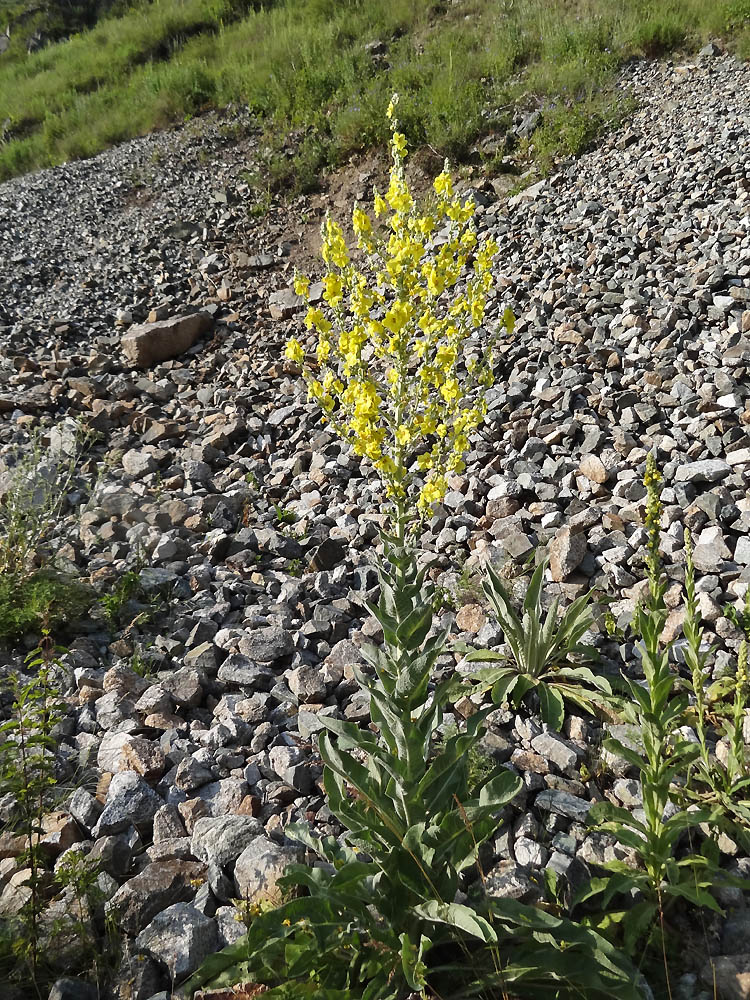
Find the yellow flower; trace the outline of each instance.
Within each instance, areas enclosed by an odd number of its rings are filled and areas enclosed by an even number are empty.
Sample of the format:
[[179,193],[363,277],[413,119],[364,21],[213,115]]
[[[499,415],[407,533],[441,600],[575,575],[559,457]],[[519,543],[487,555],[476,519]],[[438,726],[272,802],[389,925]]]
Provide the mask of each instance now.
[[470,310],[473,322],[475,326],[479,326],[481,323],[484,316],[485,306],[484,298],[476,298],[471,301]]
[[404,446],[408,445],[412,439],[412,435],[409,429],[404,425],[402,425],[397,428],[395,436],[398,444]]
[[399,159],[405,157],[407,149],[407,144],[405,136],[402,133],[394,132],[392,136],[392,147],[395,154]]
[[349,265],[349,258],[341,227],[327,216],[321,230],[323,238],[321,248],[321,255],[326,263],[335,265],[343,269]]
[[330,323],[320,308],[309,307],[305,320],[305,326],[309,329],[315,328],[319,333],[324,334],[328,333],[332,328]]
[[436,477],[426,483],[420,492],[418,503],[419,509],[424,509],[443,499],[447,490],[444,477]]
[[294,290],[297,295],[306,299],[309,299],[309,287],[310,283],[308,277],[301,275],[295,275],[294,284]]
[[452,184],[452,180],[449,173],[445,170],[435,178],[433,185],[435,192],[439,195],[448,198],[452,196],[453,189]]
[[369,235],[372,230],[372,224],[368,215],[356,205],[352,214],[352,225],[354,232],[358,235]]
[[383,320],[383,326],[396,336],[406,325],[409,321],[413,312],[411,305],[400,300],[396,301],[386,314]]
[[377,217],[379,217],[383,214],[388,211],[388,206],[386,202],[382,196],[376,193],[374,199],[374,210]]
[[303,350],[301,344],[295,338],[291,338],[286,345],[285,354],[286,358],[298,364],[303,361]]
[[323,295],[324,299],[330,306],[335,307],[341,302],[343,295],[343,285],[339,276],[333,272],[328,274],[324,278],[324,284],[325,290]]

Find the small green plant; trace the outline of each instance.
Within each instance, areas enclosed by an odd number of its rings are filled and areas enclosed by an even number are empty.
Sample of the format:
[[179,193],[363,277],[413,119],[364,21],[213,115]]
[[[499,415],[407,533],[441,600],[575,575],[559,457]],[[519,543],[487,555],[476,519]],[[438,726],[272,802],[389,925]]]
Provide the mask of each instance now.
[[272,205],[272,196],[270,186],[258,191],[257,190],[255,199],[248,209],[248,216],[253,219],[263,219],[268,213]]
[[[712,683],[709,662],[711,650],[703,648],[703,637],[695,590],[695,575],[690,535],[686,531],[686,609],[683,631],[686,641],[684,650],[685,662],[690,672],[689,684],[694,703],[686,711],[687,721],[695,726],[700,752],[693,765],[684,791],[687,800],[709,808],[715,813],[717,825],[750,850],[750,778],[744,738],[744,727],[750,687],[748,680],[748,644],[746,638],[741,642],[738,654],[737,669],[734,677],[723,677]],[[726,752],[722,761],[708,745],[709,718],[714,720],[721,734]],[[750,598],[746,595],[744,611],[739,619],[744,627],[750,624]]]
[[299,578],[303,575],[305,568],[304,562],[301,559],[296,558],[289,560],[286,569],[288,575]]
[[514,608],[511,597],[494,568],[488,565],[485,593],[503,631],[510,652],[465,648],[469,662],[500,660],[506,662],[505,666],[480,670],[470,679],[484,689],[491,688],[494,701],[499,705],[506,701],[518,707],[532,693],[537,696],[542,718],[552,730],[561,731],[565,715],[565,701],[571,701],[591,713],[604,710],[613,696],[608,679],[594,673],[588,665],[574,662],[576,658],[592,661],[595,657],[594,649],[580,641],[593,622],[590,608],[591,592],[578,597],[559,617],[557,600],[545,614],[542,608],[542,587],[546,562],[541,562],[532,573],[520,615]]
[[64,710],[53,675],[58,652],[46,634],[41,646],[29,653],[25,661],[25,670],[35,676],[23,684],[14,673],[10,675],[9,683],[13,701],[10,718],[0,726],[0,775],[3,791],[13,797],[15,805],[12,827],[23,837],[24,849],[17,859],[18,868],[27,874],[17,891],[25,897],[15,917],[12,949],[15,960],[12,976],[36,984],[44,957],[40,949],[43,916],[51,880],[45,856],[39,846],[39,837],[43,832],[43,819],[50,806],[50,797],[55,785],[55,741],[53,730],[62,717]]
[[455,587],[455,600],[459,606],[474,603],[479,604],[484,602],[485,597],[480,574],[471,568],[467,562],[463,561],[460,566],[460,572]]
[[100,873],[99,862],[90,858],[81,850],[70,849],[57,865],[54,875],[55,889],[63,892],[72,905],[63,919],[59,921],[59,927],[52,927],[50,935],[54,938],[56,930],[68,939],[76,938],[76,956],[81,968],[92,969],[97,983],[103,983],[106,970],[107,947],[103,948],[94,928],[93,913],[104,901],[105,897],[97,881]]
[[116,628],[121,625],[123,612],[127,604],[140,593],[140,582],[138,572],[133,569],[123,574],[109,593],[100,596],[100,603],[104,610],[111,628]]
[[32,437],[27,450],[19,459],[12,473],[0,504],[0,575],[19,581],[31,575],[37,567],[46,565],[50,560],[46,547],[59,522],[66,503],[66,496],[72,489],[85,441],[82,435],[78,434],[71,455],[53,454],[42,446],[41,438],[38,434]]
[[92,604],[91,592],[78,581],[54,568],[53,536],[59,531],[67,495],[73,488],[86,438],[77,430],[67,454],[43,448],[40,434],[32,436],[27,452],[20,456],[8,479],[0,505],[0,641],[14,640],[28,632],[41,631],[43,625],[63,625],[80,617]]
[[293,525],[297,520],[297,514],[293,509],[281,507],[280,505],[274,503],[274,508],[277,522],[282,525]]
[[742,610],[739,611],[735,605],[730,605],[724,609],[725,616],[737,627],[741,629],[745,635],[745,639],[750,639],[750,586],[746,591]]
[[454,590],[450,588],[440,585],[435,585],[433,592],[433,603],[432,607],[434,613],[439,613],[445,609],[456,611],[460,608]]
[[[594,804],[589,812],[589,824],[614,836],[634,853],[641,867],[636,868],[616,859],[605,864],[610,874],[594,879],[579,896],[579,901],[596,897],[602,910],[589,921],[602,930],[621,934],[630,954],[644,953],[656,940],[660,941],[668,995],[672,996],[666,955],[665,914],[676,899],[722,912],[710,891],[718,879],[717,852],[709,841],[705,843],[701,852],[690,852],[681,858],[678,849],[684,833],[716,818],[710,809],[676,808],[669,812],[677,785],[684,781],[700,748],[681,734],[687,706],[687,694],[676,692],[676,678],[669,665],[669,645],[662,637],[668,613],[664,600],[667,584],[662,577],[660,557],[661,477],[653,456],[649,453],[644,481],[648,494],[646,510],[648,598],[636,608],[632,627],[638,636],[645,683],[625,677],[629,699],[623,703],[623,716],[641,735],[644,750],[633,749],[613,737],[604,741],[605,748],[623,757],[639,772],[643,803],[643,820],[639,819],[631,812],[605,801]],[[612,908],[612,900],[617,897],[626,900],[623,908]]]

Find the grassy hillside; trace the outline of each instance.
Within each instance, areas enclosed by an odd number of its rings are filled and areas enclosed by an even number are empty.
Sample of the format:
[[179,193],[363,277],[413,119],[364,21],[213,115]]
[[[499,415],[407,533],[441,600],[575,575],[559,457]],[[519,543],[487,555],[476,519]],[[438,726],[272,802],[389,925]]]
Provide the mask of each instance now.
[[[322,166],[339,163],[352,153],[384,139],[384,107],[392,89],[401,93],[400,119],[411,141],[460,158],[479,135],[503,128],[503,117],[521,100],[527,108],[540,101],[548,108],[534,144],[544,158],[557,150],[578,152],[617,111],[609,85],[618,66],[631,57],[696,47],[712,36],[724,39],[744,57],[750,57],[750,0],[490,0],[265,0],[157,0],[139,3],[120,16],[107,16],[87,31],[28,55],[16,48],[0,56],[0,129],[5,122],[0,155],[0,179],[92,153],[116,142],[229,102],[246,103],[267,125],[273,179],[308,188]],[[293,157],[281,148],[290,129],[299,137]]]

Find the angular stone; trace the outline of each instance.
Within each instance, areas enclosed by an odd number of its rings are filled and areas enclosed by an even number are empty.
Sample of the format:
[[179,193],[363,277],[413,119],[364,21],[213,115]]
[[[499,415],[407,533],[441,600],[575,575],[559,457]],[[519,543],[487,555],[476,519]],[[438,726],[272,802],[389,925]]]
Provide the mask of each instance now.
[[723,538],[722,530],[719,526],[715,525],[706,528],[700,533],[693,553],[693,557],[696,568],[707,573],[715,572],[720,569],[724,561],[731,559],[731,554]]
[[260,835],[252,841],[237,859],[234,874],[234,880],[239,899],[252,903],[266,901],[278,904],[282,900],[278,882],[289,864],[302,861],[303,853],[301,848],[291,846],[281,847],[266,837]]
[[456,616],[456,625],[459,630],[474,634],[478,633],[487,621],[487,617],[481,605],[475,604],[466,604],[458,612]]
[[723,955],[712,959],[701,971],[701,978],[704,984],[711,990],[716,989],[718,996],[725,1000],[750,1000],[750,953],[746,951],[735,955]]
[[272,319],[278,320],[290,318],[304,306],[304,300],[295,293],[293,288],[285,288],[272,293],[269,297],[269,310]]
[[559,530],[549,546],[550,570],[553,581],[562,582],[578,567],[585,557],[587,550],[587,543],[585,534],[581,532],[572,533],[570,527],[566,526]]
[[605,484],[609,476],[609,472],[599,458],[593,454],[585,454],[582,459],[579,466],[580,473],[592,482],[596,484]]
[[159,465],[151,453],[142,449],[131,449],[124,454],[122,458],[122,468],[130,477],[139,478],[154,472]]
[[528,867],[541,868],[546,864],[548,856],[547,850],[535,841],[524,837],[520,837],[515,840],[513,846],[513,852],[517,863],[524,867]]
[[533,904],[541,898],[541,892],[538,886],[533,883],[524,868],[512,861],[508,860],[500,862],[487,872],[483,880],[483,888],[487,895],[496,898],[514,899],[527,904]]
[[197,820],[193,828],[191,847],[194,856],[208,863],[222,868],[233,863],[242,853],[252,840],[263,834],[263,824],[258,820],[246,815],[231,815],[218,817],[204,817]]
[[574,767],[578,759],[578,754],[571,744],[562,738],[546,731],[531,740],[531,745],[534,750],[553,763],[561,772]]
[[190,793],[214,781],[216,776],[212,771],[193,757],[186,757],[179,763],[174,779],[174,785],[183,792]]
[[82,787],[76,790],[71,798],[68,808],[70,814],[86,832],[90,832],[96,824],[102,811],[102,806],[92,794]]
[[136,938],[137,949],[148,954],[166,966],[173,978],[179,982],[198,969],[204,960],[218,949],[218,931],[216,923],[187,902],[178,902],[159,913],[145,929]]
[[239,642],[239,650],[242,655],[261,663],[270,663],[293,652],[294,646],[290,633],[282,628],[273,626],[245,632]]
[[123,336],[121,342],[122,351],[129,362],[136,367],[147,367],[178,356],[191,348],[202,335],[212,329],[215,320],[208,312],[198,312],[192,314],[132,327]]
[[269,691],[274,685],[277,679],[273,669],[266,665],[257,663],[247,657],[240,654],[231,654],[219,668],[217,676],[218,680],[226,684],[261,691]]
[[319,669],[310,665],[304,664],[290,672],[288,682],[290,691],[303,703],[320,703],[326,696],[326,684]]
[[95,828],[92,832],[95,837],[122,832],[132,825],[138,828],[146,828],[150,826],[155,814],[164,803],[158,794],[151,789],[139,775],[132,771],[123,771],[114,775],[109,786],[105,807]]
[[737,540],[734,555],[734,561],[742,565],[746,565],[750,564],[750,538],[742,534]]
[[708,459],[682,465],[676,469],[675,478],[676,482],[716,482],[731,474],[731,466],[724,459]]
[[193,899],[199,884],[205,880],[208,870],[206,865],[198,861],[166,860],[149,864],[137,875],[123,884],[105,906],[106,915],[114,918],[122,929],[129,935],[137,935],[164,908],[176,902],[187,902]]
[[203,689],[198,671],[187,666],[181,669],[165,675],[160,675],[159,682],[161,687],[171,695],[176,705],[182,708],[194,708],[200,705],[203,698]]
[[84,982],[83,980],[64,977],[56,981],[51,988],[48,996],[48,1000],[98,1000],[99,995],[99,991],[93,984]]
[[566,817],[579,822],[585,822],[592,804],[565,791],[557,789],[548,789],[538,793],[535,802],[536,807],[542,810]]
[[245,781],[238,778],[231,777],[207,784],[201,787],[196,794],[205,805],[210,816],[219,816],[237,812],[242,801],[249,792],[249,787]]
[[344,560],[347,550],[345,545],[341,541],[331,538],[327,538],[321,544],[316,547],[312,553],[308,564],[310,569],[315,572],[334,569],[337,566]]

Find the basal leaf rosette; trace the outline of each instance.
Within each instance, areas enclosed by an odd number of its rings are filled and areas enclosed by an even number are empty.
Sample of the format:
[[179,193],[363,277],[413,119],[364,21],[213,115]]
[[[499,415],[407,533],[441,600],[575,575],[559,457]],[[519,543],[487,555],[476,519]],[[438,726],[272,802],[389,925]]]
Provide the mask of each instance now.
[[[310,305],[304,322],[315,343],[307,357],[298,338],[289,340],[285,356],[302,365],[311,400],[317,402],[330,424],[358,455],[369,460],[383,482],[388,497],[402,509],[411,498],[422,515],[446,494],[448,474],[462,471],[470,436],[487,414],[485,392],[493,383],[494,348],[500,329],[490,334],[482,328],[492,280],[492,261],[499,249],[494,239],[479,240],[473,222],[474,202],[456,197],[447,165],[435,180],[433,205],[424,213],[418,207],[405,178],[406,139],[398,130],[394,98],[388,110],[392,130],[390,183],[384,195],[374,191],[374,216],[383,222],[376,227],[370,214],[355,204],[351,222],[360,252],[358,264],[351,258],[341,226],[329,217],[323,222],[321,255],[327,267],[321,305]],[[296,293],[309,299],[309,280],[299,275],[295,281]],[[514,317],[506,308],[500,328],[512,333]]]

